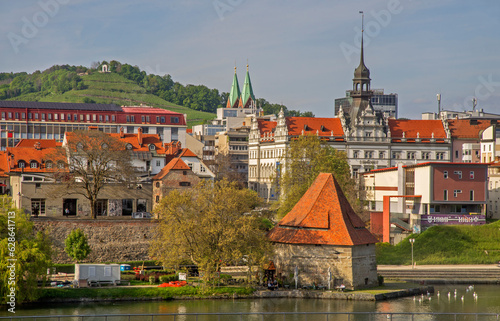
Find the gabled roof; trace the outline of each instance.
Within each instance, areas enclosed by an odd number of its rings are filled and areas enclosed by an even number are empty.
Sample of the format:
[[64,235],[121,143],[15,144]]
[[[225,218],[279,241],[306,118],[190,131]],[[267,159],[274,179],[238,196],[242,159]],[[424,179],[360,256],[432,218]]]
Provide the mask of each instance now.
[[408,139],[414,139],[418,137],[422,139],[430,139],[434,135],[434,139],[443,139],[447,137],[444,127],[441,120],[411,120],[393,119],[389,119],[388,123],[392,138],[402,138],[404,133],[404,137]]
[[342,127],[340,118],[327,118],[305,117],[286,117],[286,122],[288,130],[289,135],[301,135],[303,130],[305,134],[312,134],[316,135],[317,132],[319,136],[331,136],[333,130],[333,136],[344,136],[343,128]]
[[4,173],[8,172],[9,168],[7,157],[7,153],[4,151],[0,151],[0,178],[6,178],[9,176]]
[[328,173],[321,173],[299,201],[289,213],[268,233],[268,237],[271,241],[279,243],[296,244],[337,245],[347,246],[378,243],[377,239],[366,229],[364,223],[354,211],[346,198],[337,182],[332,174]]
[[198,156],[189,149],[187,148],[183,148],[178,157],[194,157],[198,158]]
[[178,158],[174,158],[164,167],[163,167],[161,171],[153,177],[153,180],[160,180],[166,176],[170,171],[175,170],[191,170],[191,168],[187,165],[185,163],[182,159]]
[[457,139],[465,139],[467,138],[480,140],[480,133],[491,125],[491,120],[480,120],[458,119],[453,120],[448,120],[450,130],[452,138]]

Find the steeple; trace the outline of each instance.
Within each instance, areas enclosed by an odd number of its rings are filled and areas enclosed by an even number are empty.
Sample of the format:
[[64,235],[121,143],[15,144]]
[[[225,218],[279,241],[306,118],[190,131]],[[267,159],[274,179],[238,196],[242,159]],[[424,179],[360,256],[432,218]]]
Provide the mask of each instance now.
[[234,67],[234,76],[232,85],[230,93],[227,102],[226,108],[237,108],[239,103],[241,93],[240,90],[236,72],[236,67]]
[[243,108],[248,108],[252,106],[253,103],[254,105],[255,100],[255,96],[254,96],[252,87],[249,74],[249,67],[247,63],[247,70],[245,79],[242,92],[241,93],[241,97],[239,106]]
[[370,89],[370,71],[366,66],[364,62],[364,46],[363,42],[364,24],[364,16],[363,11],[359,11],[362,15],[362,22],[361,45],[360,62],[358,67],[354,70],[353,87],[351,94],[353,101],[350,111],[350,115],[352,121],[359,116],[361,112],[371,105],[371,98],[373,93]]

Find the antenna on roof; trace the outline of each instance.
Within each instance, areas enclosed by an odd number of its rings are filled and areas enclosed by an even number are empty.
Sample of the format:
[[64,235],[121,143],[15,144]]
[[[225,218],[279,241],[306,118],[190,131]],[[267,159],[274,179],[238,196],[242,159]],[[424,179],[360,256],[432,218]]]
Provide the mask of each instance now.
[[437,94],[438,108],[438,117],[440,117],[440,115],[441,107],[440,109],[441,103],[441,94],[439,94],[441,93]]
[[477,106],[477,99],[478,98],[474,97],[472,99],[472,111],[475,111],[475,107]]

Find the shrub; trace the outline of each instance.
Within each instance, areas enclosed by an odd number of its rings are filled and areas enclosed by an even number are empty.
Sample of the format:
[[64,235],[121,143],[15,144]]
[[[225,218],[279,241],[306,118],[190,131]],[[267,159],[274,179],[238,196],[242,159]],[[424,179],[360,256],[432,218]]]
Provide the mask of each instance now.
[[155,276],[150,276],[149,279],[149,283],[151,284],[155,284],[156,283],[156,279]]

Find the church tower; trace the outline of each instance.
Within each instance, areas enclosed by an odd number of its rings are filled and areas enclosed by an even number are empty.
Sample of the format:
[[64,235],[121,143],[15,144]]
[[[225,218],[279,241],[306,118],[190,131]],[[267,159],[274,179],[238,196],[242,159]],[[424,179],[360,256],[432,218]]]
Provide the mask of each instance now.
[[244,108],[250,108],[255,109],[256,104],[256,100],[253,91],[252,85],[250,80],[249,71],[249,67],[247,63],[247,68],[246,75],[242,91],[240,100],[239,107]]
[[364,24],[362,19],[361,48],[360,61],[359,66],[355,69],[354,73],[353,84],[353,88],[351,92],[352,104],[350,112],[351,123],[354,123],[356,119],[360,116],[362,112],[369,108],[374,109],[371,105],[371,98],[373,94],[370,88],[370,71],[366,66],[364,62],[364,53],[363,42]]
[[240,90],[236,72],[236,66],[234,69],[234,74],[233,81],[230,93],[227,101],[226,108],[236,108],[239,106],[241,93]]

